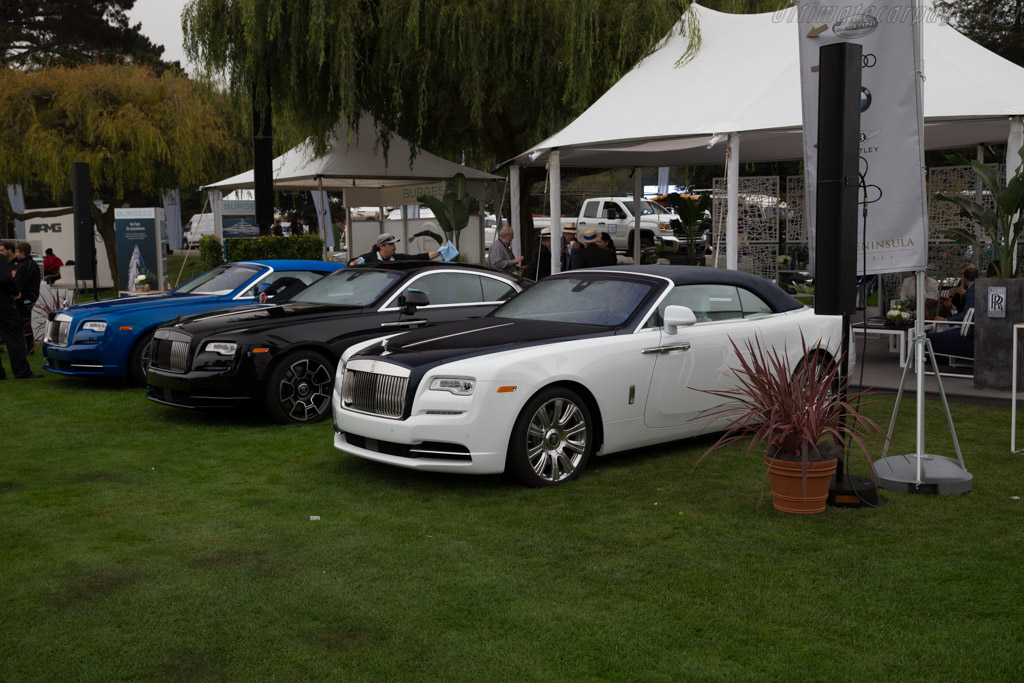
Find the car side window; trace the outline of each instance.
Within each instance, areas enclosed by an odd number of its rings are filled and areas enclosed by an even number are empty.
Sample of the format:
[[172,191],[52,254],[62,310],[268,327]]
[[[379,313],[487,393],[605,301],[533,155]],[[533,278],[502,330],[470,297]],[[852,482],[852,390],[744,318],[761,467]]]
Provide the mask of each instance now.
[[707,294],[709,306],[708,315],[710,319],[715,321],[735,319],[743,317],[743,309],[741,304],[737,287],[730,285],[703,285],[707,290]]
[[479,275],[469,273],[447,272],[438,272],[425,275],[415,280],[403,289],[403,293],[409,289],[418,289],[427,295],[430,305],[445,305],[471,303],[479,303],[485,300],[484,294]]
[[740,300],[743,312],[743,317],[755,317],[772,314],[774,312],[770,306],[762,299],[757,295],[750,291],[743,288],[738,288]]
[[583,216],[586,218],[596,218],[598,215],[598,209],[600,205],[600,201],[587,201],[584,206]]
[[496,278],[484,276],[479,276],[481,283],[484,301],[504,301],[517,293],[516,289],[508,282]]
[[709,284],[694,284],[676,286],[659,305],[657,311],[648,321],[647,327],[661,327],[664,323],[664,312],[669,305],[681,305],[692,309],[698,323],[732,319],[742,317],[743,313],[737,288],[731,285]]

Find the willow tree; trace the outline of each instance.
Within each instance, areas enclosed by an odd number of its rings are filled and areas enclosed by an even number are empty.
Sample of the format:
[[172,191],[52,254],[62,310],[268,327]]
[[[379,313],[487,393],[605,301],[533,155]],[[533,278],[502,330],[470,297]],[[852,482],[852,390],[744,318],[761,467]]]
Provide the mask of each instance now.
[[215,93],[170,72],[157,77],[147,66],[96,65],[71,69],[58,67],[27,71],[0,69],[0,185],[13,184],[47,188],[55,198],[70,190],[72,162],[89,163],[93,199],[102,200],[108,208],[92,207],[115,281],[117,277],[114,207],[154,205],[163,189],[194,187],[228,168],[235,170],[244,159],[241,145],[230,135],[222,106]]
[[[483,167],[515,155],[567,123],[662,39],[680,17],[685,0],[407,0],[192,0],[182,14],[190,58],[229,79],[232,89],[245,103],[252,94],[273,99],[275,107],[289,110],[321,144],[342,117],[355,121],[366,110],[384,127],[440,155]],[[655,92],[651,101],[637,106],[658,106]]]

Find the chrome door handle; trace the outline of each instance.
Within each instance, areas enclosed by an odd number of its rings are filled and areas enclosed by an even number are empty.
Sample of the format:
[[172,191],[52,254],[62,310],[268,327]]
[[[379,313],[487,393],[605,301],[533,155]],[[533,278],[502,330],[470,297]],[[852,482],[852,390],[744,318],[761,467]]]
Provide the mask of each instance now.
[[677,344],[659,347],[644,349],[640,352],[643,354],[664,354],[673,351],[688,351],[691,345],[687,342]]

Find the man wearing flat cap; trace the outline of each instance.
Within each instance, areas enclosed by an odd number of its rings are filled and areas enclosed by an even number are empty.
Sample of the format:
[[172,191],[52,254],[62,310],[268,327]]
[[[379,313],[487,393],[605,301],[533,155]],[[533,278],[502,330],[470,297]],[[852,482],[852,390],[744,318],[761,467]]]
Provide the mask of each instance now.
[[349,262],[350,266],[355,265],[397,261],[402,260],[431,260],[437,258],[440,254],[439,250],[435,250],[413,255],[402,253],[396,253],[398,239],[392,233],[383,233],[375,240],[373,250],[356,258]]

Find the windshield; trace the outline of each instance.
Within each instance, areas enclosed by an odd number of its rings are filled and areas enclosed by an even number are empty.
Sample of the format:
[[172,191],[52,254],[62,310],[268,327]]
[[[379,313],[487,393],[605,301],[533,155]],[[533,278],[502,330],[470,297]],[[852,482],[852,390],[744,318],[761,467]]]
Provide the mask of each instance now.
[[[642,200],[641,204],[642,210],[642,215],[653,215],[671,214],[671,212],[655,202],[648,200]],[[624,200],[623,203],[632,215],[636,215],[634,208],[635,205],[633,201],[629,200]]]
[[614,279],[591,276],[568,276],[543,280],[508,301],[493,313],[491,317],[571,322],[604,326],[618,326],[631,318],[654,288],[652,284],[622,279]]
[[304,302],[345,306],[362,307],[370,305],[376,301],[397,282],[403,277],[401,273],[345,268],[319,280],[291,298],[291,302]]
[[212,269],[177,288],[173,294],[227,295],[264,270],[253,266],[225,265]]

